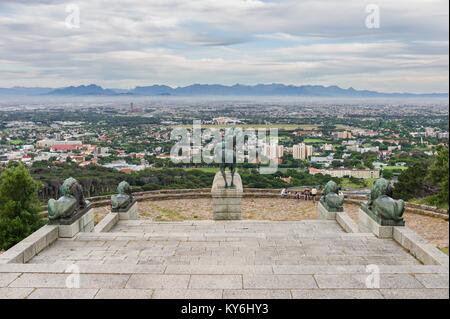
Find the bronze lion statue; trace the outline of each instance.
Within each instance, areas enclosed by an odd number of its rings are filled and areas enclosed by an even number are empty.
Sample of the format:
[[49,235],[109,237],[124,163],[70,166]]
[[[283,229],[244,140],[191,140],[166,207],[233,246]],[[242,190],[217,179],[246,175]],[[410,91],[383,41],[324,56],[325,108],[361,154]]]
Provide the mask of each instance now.
[[325,186],[323,190],[322,195],[320,199],[320,203],[329,211],[332,212],[342,212],[343,210],[344,198],[343,196],[339,195],[339,186],[333,181],[329,181]]
[[51,198],[48,203],[48,217],[50,221],[62,219],[70,219],[74,215],[85,210],[90,207],[90,202],[85,199],[82,186],[78,182],[77,180],[71,177],[71,178],[66,179],[60,189],[63,196],[56,200]]
[[376,180],[372,189],[367,203],[362,204],[362,209],[379,223],[384,226],[405,226],[403,216],[405,209],[405,202],[402,200],[395,200],[392,198],[393,188],[389,181],[383,178]]
[[118,195],[115,195],[111,197],[111,204],[113,212],[121,210],[125,210],[131,206],[134,202],[134,199],[133,199],[131,186],[126,181],[122,181],[118,186],[117,189]]

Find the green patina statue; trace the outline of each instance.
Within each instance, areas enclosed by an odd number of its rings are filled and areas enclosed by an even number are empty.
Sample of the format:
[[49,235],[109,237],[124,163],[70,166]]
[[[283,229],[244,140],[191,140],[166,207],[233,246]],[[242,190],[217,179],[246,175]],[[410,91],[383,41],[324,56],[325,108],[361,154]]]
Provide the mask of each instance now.
[[115,211],[122,211],[127,210],[133,203],[134,205],[134,200],[132,194],[131,186],[126,181],[122,181],[118,186],[117,189],[118,195],[115,195],[111,197],[112,210]]
[[393,188],[390,183],[390,182],[382,178],[376,181],[372,189],[368,202],[362,204],[361,208],[373,219],[383,226],[404,226],[405,224],[403,217],[405,209],[405,202],[402,200],[395,200],[392,198]]
[[60,189],[63,196],[56,200],[51,198],[48,203],[48,217],[51,222],[69,220],[73,219],[76,216],[82,215],[85,211],[86,213],[90,207],[90,202],[84,199],[82,186],[73,178],[67,178],[64,182]]
[[339,186],[333,181],[329,181],[325,186],[320,199],[320,203],[330,212],[343,212],[344,197],[340,195],[339,194]]
[[[222,148],[222,156],[221,160],[220,169],[222,175],[224,179],[225,184],[225,188],[231,188],[235,187],[234,183],[234,179],[236,171],[237,164],[236,149],[235,139],[233,139],[233,147],[231,150],[227,149],[225,141],[223,141],[221,146]],[[226,168],[229,168],[231,173],[231,185],[229,185],[227,180],[226,173]]]

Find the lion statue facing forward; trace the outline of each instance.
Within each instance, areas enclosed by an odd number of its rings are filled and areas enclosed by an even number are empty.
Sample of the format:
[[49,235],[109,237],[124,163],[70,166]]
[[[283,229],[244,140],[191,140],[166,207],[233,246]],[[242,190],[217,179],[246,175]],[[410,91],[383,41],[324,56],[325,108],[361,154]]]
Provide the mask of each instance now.
[[362,204],[362,209],[380,224],[384,226],[404,226],[405,224],[403,217],[405,209],[405,202],[402,200],[395,200],[392,198],[393,188],[389,181],[383,178],[376,181],[371,191],[369,199],[367,203]]
[[325,186],[320,199],[320,203],[330,212],[343,212],[344,197],[340,195],[339,194],[339,188],[337,184],[333,181],[329,181]]
[[115,195],[111,197],[111,204],[113,212],[116,212],[122,210],[126,210],[134,203],[134,199],[132,195],[132,190],[130,185],[126,181],[122,181],[118,186],[117,189],[118,195]]

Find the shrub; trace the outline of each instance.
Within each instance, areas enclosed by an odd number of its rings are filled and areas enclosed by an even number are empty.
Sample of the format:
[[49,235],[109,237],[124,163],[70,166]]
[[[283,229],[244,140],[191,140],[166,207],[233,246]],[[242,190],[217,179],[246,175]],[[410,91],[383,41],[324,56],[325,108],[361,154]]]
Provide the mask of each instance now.
[[28,236],[44,224],[39,215],[40,206],[37,193],[41,185],[33,179],[26,167],[22,164],[11,164],[0,176],[0,249],[8,249]]

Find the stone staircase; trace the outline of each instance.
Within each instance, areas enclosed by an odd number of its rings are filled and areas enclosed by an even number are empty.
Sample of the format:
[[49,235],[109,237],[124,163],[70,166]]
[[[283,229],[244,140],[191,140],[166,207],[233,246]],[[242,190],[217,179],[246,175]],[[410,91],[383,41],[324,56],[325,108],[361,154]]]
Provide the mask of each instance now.
[[[60,239],[25,264],[0,265],[0,294],[14,294],[29,298],[51,298],[57,296],[97,298],[257,298],[448,298],[448,270],[441,266],[424,266],[392,239],[378,239],[373,234],[346,233],[336,221],[293,221],[285,222],[239,221],[226,222],[200,221],[160,223],[143,220],[131,221],[120,221],[108,233],[80,233],[73,239]],[[80,289],[66,289],[67,268],[71,265],[76,265],[81,276]],[[380,276],[380,285],[375,287],[367,286],[373,268]]]

